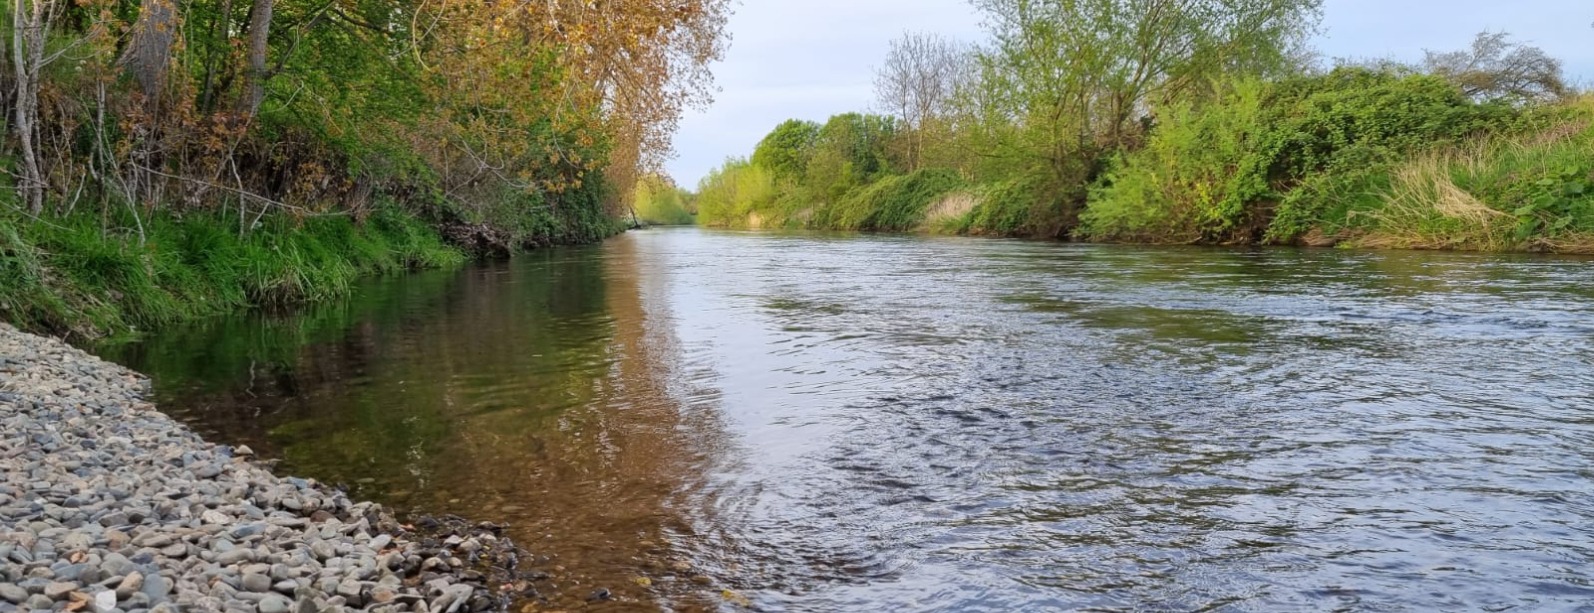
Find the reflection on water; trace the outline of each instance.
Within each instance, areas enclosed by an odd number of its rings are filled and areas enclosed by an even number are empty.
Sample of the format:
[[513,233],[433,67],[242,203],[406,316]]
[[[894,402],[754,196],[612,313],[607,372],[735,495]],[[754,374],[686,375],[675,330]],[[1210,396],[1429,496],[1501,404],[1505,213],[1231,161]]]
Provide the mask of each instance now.
[[655,590],[637,580],[662,581],[677,573],[666,546],[683,521],[669,503],[674,493],[702,479],[709,457],[724,448],[711,393],[681,387],[668,303],[643,304],[657,284],[647,280],[651,268],[667,263],[638,261],[634,243],[617,241],[605,249],[560,250],[456,273],[428,273],[373,282],[345,304],[318,307],[286,317],[244,316],[164,331],[143,345],[115,349],[113,356],[153,375],[161,405],[215,440],[251,445],[264,456],[281,458],[283,471],[319,478],[404,509],[512,523],[516,538],[544,557],[557,583],[543,586],[557,604],[583,603],[595,589],[608,589],[620,604],[651,604]]
[[[1440,254],[1125,248],[976,240],[721,233],[685,230],[634,233],[594,248],[544,252],[508,264],[374,281],[350,301],[281,317],[243,317],[163,331],[145,344],[104,350],[154,377],[162,405],[218,441],[250,444],[284,466],[404,508],[513,523],[519,540],[548,557],[550,608],[832,610],[1573,610],[1594,600],[1594,460],[1594,269],[1582,260]],[[612,590],[615,600],[587,603],[596,588]]]

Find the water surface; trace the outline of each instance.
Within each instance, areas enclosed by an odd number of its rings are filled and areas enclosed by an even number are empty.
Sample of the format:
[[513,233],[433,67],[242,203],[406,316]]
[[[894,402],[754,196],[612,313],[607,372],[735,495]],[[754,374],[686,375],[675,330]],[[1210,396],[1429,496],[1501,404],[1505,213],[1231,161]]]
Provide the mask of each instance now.
[[[1589,260],[1429,253],[1128,248],[989,240],[723,233],[686,229],[630,233],[598,247],[541,252],[507,263],[370,281],[350,300],[286,315],[242,315],[160,331],[143,344],[103,350],[154,377],[161,406],[219,442],[247,443],[294,474],[316,477],[404,509],[507,522],[555,577],[542,586],[548,609],[840,611],[1237,610],[1590,610],[1594,587],[1594,268]],[[613,599],[587,602],[602,587]]]

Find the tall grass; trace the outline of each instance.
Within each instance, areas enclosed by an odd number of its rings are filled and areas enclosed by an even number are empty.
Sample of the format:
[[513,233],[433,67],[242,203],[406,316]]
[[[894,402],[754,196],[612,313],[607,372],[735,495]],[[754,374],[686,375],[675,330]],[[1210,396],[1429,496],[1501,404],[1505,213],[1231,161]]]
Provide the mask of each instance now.
[[1436,249],[1519,250],[1594,253],[1594,98],[1585,98],[1566,106],[1558,123],[1523,134],[1484,137],[1465,144],[1423,154],[1396,166],[1366,232],[1352,242],[1361,246]]
[[1522,115],[1517,108],[1497,103],[1477,103],[1442,78],[1396,71],[1346,67],[1329,73],[1271,82],[1251,81],[1220,83],[1210,101],[1165,105],[1145,147],[1121,155],[1091,192],[1082,234],[1093,239],[1146,242],[1213,243],[1295,242],[1302,236],[1351,221],[1370,202],[1361,196],[1385,182],[1389,168],[1433,148],[1510,127]]
[[235,220],[206,215],[159,216],[143,221],[144,236],[110,227],[129,227],[86,214],[38,221],[15,214],[0,216],[0,318],[30,329],[87,336],[136,330],[179,319],[217,313],[237,308],[323,300],[347,294],[356,276],[456,264],[465,258],[417,219],[386,208],[359,224],[346,217],[324,217],[299,221],[286,217],[266,218],[265,225],[240,236]]

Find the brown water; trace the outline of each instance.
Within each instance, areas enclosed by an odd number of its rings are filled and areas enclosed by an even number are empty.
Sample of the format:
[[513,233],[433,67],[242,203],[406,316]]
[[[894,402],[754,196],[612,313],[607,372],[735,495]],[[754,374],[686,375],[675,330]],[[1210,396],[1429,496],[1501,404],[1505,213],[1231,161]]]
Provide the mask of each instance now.
[[[249,444],[291,473],[323,479],[401,508],[512,523],[518,540],[547,558],[546,609],[839,611],[1240,610],[1594,610],[1594,262],[1541,257],[1277,250],[1147,249],[983,240],[722,233],[684,229],[633,233],[598,247],[549,251],[504,264],[373,281],[349,301],[284,316],[247,315],[158,332],[147,343],[103,351],[154,376],[161,405],[219,442]],[[587,603],[600,587],[614,599]]]

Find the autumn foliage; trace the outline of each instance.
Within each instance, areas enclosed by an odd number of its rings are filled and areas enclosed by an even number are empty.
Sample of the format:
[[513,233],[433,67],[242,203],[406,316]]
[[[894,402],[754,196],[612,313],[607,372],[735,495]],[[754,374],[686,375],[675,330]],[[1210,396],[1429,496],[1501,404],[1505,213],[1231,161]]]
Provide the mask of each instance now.
[[439,223],[488,228],[510,241],[559,240],[559,233],[585,232],[576,221],[614,211],[637,177],[659,168],[683,109],[707,102],[712,83],[709,65],[723,54],[729,0],[549,0],[535,3],[486,0],[145,0],[141,3],[98,0],[15,0],[7,16],[4,93],[6,149],[16,165],[17,207],[48,216],[95,207],[139,220],[166,211],[209,211],[234,217],[246,233],[265,215],[367,214],[379,201],[399,202]]

